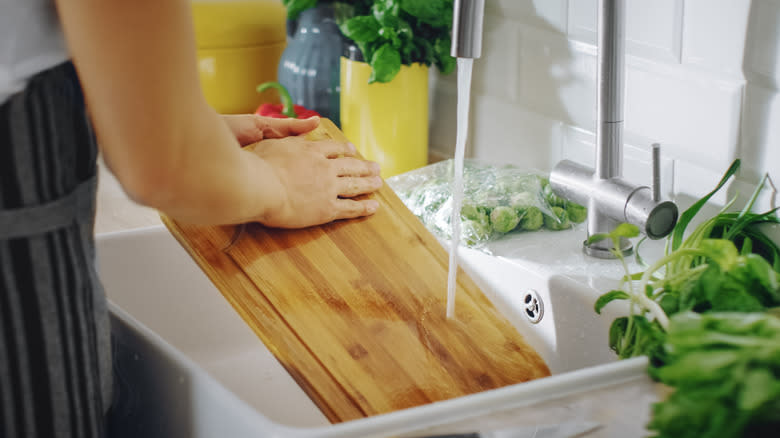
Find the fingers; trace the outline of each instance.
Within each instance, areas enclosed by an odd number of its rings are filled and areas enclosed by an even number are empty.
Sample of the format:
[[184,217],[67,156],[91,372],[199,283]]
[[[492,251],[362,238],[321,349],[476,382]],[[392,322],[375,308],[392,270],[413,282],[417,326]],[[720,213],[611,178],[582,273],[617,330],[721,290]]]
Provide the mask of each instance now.
[[348,157],[333,159],[333,164],[336,168],[337,176],[342,177],[350,176],[355,177],[378,175],[380,174],[380,168],[379,163]]
[[314,116],[306,119],[274,118],[258,116],[258,123],[261,125],[264,138],[280,138],[288,136],[293,136],[303,134],[313,130],[319,125],[319,117]]
[[343,199],[339,199],[336,204],[336,215],[335,219],[348,219],[361,217],[370,215],[376,212],[379,206],[378,201],[371,199],[361,200]]
[[382,179],[378,176],[374,176],[370,177],[343,177],[339,179],[339,197],[354,197],[359,195],[371,193],[381,188],[383,184]]
[[310,146],[328,158],[350,157],[354,157],[357,152],[355,146],[350,143],[345,143],[330,141],[318,141],[311,143],[312,146]]

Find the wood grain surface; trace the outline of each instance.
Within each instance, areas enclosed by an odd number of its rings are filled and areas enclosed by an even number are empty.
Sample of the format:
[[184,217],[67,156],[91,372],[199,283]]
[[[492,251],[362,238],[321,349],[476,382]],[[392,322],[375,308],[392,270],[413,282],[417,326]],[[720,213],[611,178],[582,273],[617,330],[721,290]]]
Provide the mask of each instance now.
[[[236,240],[236,226],[192,226],[163,217],[163,222],[242,317],[332,423],[379,414],[509,385],[549,375],[548,367],[463,271],[459,270],[454,319],[445,318],[448,259],[446,251],[387,185],[373,195],[380,203],[380,209],[372,217],[337,222],[298,230],[273,229],[247,223]],[[319,128],[307,136],[312,139],[347,140],[329,120],[323,119]]]

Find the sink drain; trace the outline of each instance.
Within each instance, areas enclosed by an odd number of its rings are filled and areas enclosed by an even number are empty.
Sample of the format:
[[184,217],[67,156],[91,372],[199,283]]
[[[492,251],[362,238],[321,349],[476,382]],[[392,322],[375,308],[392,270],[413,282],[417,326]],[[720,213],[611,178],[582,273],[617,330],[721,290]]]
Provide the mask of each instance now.
[[524,307],[525,313],[531,323],[535,324],[540,322],[543,316],[544,311],[543,302],[538,294],[534,289],[529,289],[524,298]]

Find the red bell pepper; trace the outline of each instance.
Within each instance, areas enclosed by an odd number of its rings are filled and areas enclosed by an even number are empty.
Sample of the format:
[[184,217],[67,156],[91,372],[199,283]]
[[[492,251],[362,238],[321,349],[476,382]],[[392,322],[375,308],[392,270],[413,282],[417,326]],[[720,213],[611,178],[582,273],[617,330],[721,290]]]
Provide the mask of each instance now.
[[319,115],[316,111],[308,109],[300,105],[293,104],[291,96],[284,86],[277,82],[267,82],[257,86],[257,92],[262,92],[269,88],[275,88],[279,93],[282,104],[263,103],[259,106],[255,114],[268,117],[277,118],[299,118],[303,119]]

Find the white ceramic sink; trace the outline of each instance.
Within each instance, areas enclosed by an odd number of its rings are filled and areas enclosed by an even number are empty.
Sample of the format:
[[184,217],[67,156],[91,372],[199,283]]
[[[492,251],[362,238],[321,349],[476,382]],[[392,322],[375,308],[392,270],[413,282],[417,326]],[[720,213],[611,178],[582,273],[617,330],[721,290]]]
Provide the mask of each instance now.
[[[599,387],[617,384],[643,376],[646,364],[643,358],[618,362],[607,344],[609,323],[625,308],[609,307],[601,317],[593,312],[593,303],[622,273],[617,262],[602,262],[582,257],[579,247],[584,231],[528,233],[493,245],[494,257],[472,250],[461,250],[462,266],[543,357],[553,373],[552,377],[369,418],[331,425],[164,227],[98,235],[98,264],[111,305],[115,347],[115,367],[120,383],[114,416],[118,436],[173,437],[325,436],[354,437],[413,435],[414,431],[546,400]],[[539,311],[543,312],[538,322],[531,322]],[[533,307],[533,298],[540,302],[540,308]]]

